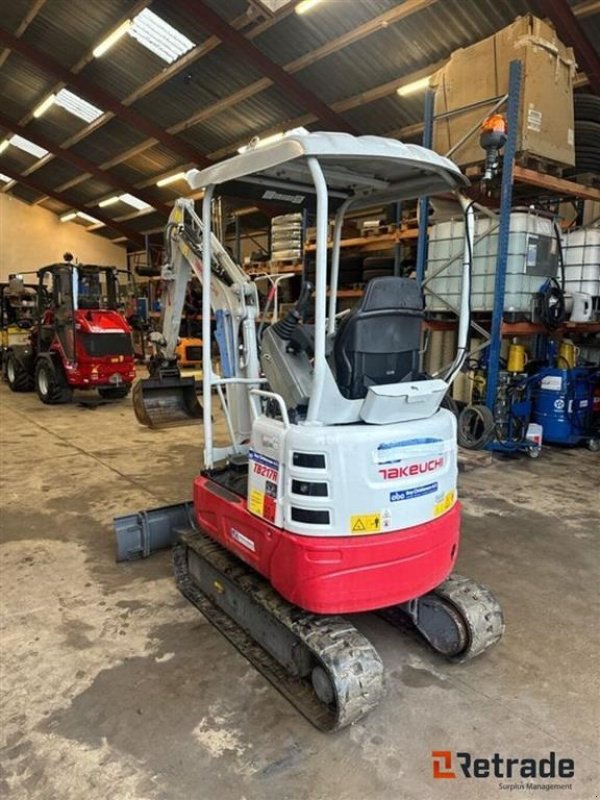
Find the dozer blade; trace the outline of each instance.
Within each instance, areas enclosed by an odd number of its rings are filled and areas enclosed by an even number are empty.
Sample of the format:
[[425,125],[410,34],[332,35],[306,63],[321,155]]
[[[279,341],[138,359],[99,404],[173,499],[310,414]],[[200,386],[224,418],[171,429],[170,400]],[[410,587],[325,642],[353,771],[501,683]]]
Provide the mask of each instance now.
[[203,413],[202,407],[197,399],[195,379],[190,377],[163,376],[137,380],[133,388],[132,397],[135,414],[139,423],[143,425],[154,429],[195,423],[202,419]]

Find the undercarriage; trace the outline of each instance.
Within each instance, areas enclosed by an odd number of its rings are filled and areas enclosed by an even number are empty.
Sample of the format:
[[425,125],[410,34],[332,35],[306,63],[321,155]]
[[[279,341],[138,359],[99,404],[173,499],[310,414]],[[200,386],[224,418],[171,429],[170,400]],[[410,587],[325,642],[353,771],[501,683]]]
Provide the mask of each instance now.
[[[179,590],[314,726],[324,731],[334,731],[356,722],[378,705],[384,691],[384,667],[372,643],[343,616],[314,614],[287,602],[256,571],[215,542],[195,525],[191,502],[118,518],[115,525],[119,559],[145,556],[172,543],[174,572]],[[412,601],[381,610],[378,614],[398,630],[413,627],[435,651],[451,660],[465,661],[478,655],[498,641],[504,630],[503,614],[498,603],[488,590],[470,579],[453,574],[431,592]]]

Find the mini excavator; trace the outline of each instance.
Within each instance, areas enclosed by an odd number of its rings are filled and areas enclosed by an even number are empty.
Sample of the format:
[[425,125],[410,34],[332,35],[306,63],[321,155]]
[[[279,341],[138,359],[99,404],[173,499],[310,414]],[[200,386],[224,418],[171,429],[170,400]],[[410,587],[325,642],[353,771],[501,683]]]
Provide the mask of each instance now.
[[[393,625],[412,625],[437,653],[461,662],[478,655],[500,640],[504,629],[502,609],[487,588],[453,572],[460,534],[460,504],[457,498],[456,420],[442,402],[467,353],[470,270],[474,222],[472,206],[459,190],[469,184],[454,162],[425,148],[379,137],[320,132],[291,132],[276,142],[247,148],[241,155],[187,175],[192,190],[204,189],[201,218],[189,200],[177,200],[168,225],[169,319],[178,322],[188,279],[193,271],[203,284],[203,377],[202,408],[181,381],[170,351],[165,353],[162,376],[151,377],[152,405],[160,407],[161,391],[168,398],[162,412],[203,417],[205,466],[194,481],[192,502],[121,516],[115,522],[118,560],[133,559],[172,544],[175,578],[182,593],[317,727],[330,732],[357,721],[379,702],[383,688],[383,666],[375,649],[344,615],[376,610]],[[347,210],[400,201],[442,192],[455,192],[465,216],[464,272],[456,358],[440,378],[423,373],[420,350],[424,298],[416,280],[398,277],[373,278],[351,313],[336,313],[342,225]],[[305,284],[295,308],[271,326],[259,324],[257,288],[211,232],[211,201],[215,190],[230,182],[239,193],[316,208],[316,286]],[[214,443],[212,400],[221,404],[229,441]],[[215,374],[211,354],[211,315],[220,355],[220,375]],[[139,422],[148,425],[143,386],[135,397]],[[333,211],[335,219],[328,280],[328,217]],[[314,303],[314,323],[303,321]],[[185,402],[172,401],[178,391],[188,395]]]

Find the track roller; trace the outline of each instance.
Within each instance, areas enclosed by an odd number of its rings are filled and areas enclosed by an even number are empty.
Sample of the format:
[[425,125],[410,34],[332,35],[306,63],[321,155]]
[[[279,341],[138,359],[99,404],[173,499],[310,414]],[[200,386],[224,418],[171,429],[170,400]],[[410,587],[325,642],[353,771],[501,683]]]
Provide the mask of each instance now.
[[356,722],[377,705],[382,694],[383,665],[373,645],[342,617],[311,614],[285,601],[253,570],[202,533],[191,530],[181,531],[173,553],[175,576],[179,589],[234,646],[316,727],[324,731],[334,731]]

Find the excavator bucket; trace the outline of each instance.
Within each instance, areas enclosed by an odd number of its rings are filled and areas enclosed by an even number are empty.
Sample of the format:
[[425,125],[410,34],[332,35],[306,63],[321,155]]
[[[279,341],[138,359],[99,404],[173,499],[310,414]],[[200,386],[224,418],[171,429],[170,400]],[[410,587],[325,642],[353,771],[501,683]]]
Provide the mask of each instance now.
[[140,424],[154,429],[195,423],[202,419],[203,411],[196,394],[196,385],[194,377],[162,376],[138,380],[133,387],[132,397],[134,410],[137,419]]

